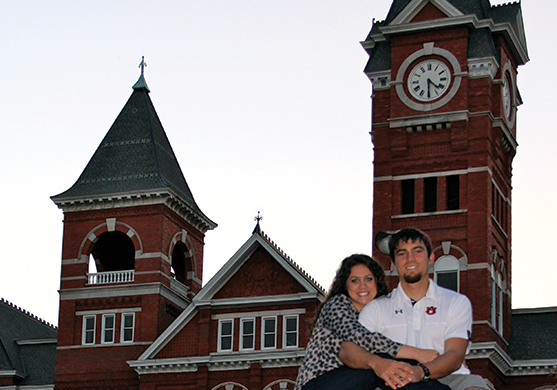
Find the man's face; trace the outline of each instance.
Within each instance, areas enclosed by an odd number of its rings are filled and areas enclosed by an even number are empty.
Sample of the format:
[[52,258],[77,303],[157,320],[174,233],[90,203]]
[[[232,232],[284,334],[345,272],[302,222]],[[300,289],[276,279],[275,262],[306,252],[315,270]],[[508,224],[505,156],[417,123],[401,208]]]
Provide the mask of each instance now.
[[428,257],[426,245],[419,239],[414,241],[410,240],[406,241],[399,241],[394,253],[395,261],[394,260],[395,268],[399,275],[406,283],[411,284],[416,283],[424,279],[428,279],[428,266],[433,263],[433,254]]

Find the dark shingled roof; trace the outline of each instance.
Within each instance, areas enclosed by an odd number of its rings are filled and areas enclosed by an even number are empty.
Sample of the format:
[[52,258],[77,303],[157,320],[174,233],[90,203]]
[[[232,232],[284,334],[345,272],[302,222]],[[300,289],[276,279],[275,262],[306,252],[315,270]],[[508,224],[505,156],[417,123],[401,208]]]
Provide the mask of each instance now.
[[[512,3],[494,6],[491,5],[489,0],[449,0],[447,1],[460,11],[463,15],[476,15],[479,20],[492,19],[497,24],[509,22],[516,35],[520,37],[523,33],[522,28],[519,24],[518,14],[520,13],[521,7],[519,2]],[[467,58],[482,58],[494,56],[499,62],[500,58],[500,53],[496,50],[492,32],[485,28],[470,30]],[[367,49],[370,57],[365,69],[366,74],[390,69],[390,51],[389,42],[380,41],[376,41],[373,47]],[[380,27],[387,26],[410,4],[412,0],[394,0],[385,20],[374,23],[366,41],[374,41],[372,36],[376,34],[381,34]]]
[[0,374],[4,371],[15,372],[23,377],[17,385],[53,385],[55,368],[57,331],[55,327],[36,317],[1,298],[0,303]]
[[385,41],[377,42],[373,50],[370,54],[369,59],[366,65],[365,69],[365,73],[375,72],[389,70],[391,67],[391,47],[389,43]]
[[557,359],[557,306],[550,308],[526,309],[513,310],[511,322],[511,335],[509,340],[508,355],[514,360],[528,360],[551,359]]
[[199,209],[187,184],[169,141],[149,96],[149,90],[142,74],[138,81],[133,87],[134,91],[75,184],[68,190],[51,198],[55,203],[83,199],[156,192],[170,190],[195,211],[210,221]]

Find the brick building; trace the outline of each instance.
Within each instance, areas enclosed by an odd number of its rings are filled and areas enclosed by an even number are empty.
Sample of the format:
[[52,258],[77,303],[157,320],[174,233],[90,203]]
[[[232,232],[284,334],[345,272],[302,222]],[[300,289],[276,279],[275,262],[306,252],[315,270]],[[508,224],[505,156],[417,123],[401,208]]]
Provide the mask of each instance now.
[[[309,337],[307,325],[325,292],[260,230],[259,222],[243,246],[215,276],[202,287],[204,236],[217,225],[198,208],[152,104],[143,71],[130,97],[76,183],[68,190],[51,198],[64,211],[64,225],[57,358],[55,381],[56,389],[291,389]],[[511,164],[516,151],[516,108],[522,103],[517,86],[517,68],[528,60],[520,3],[492,7],[488,0],[394,0],[385,21],[375,22],[363,45],[371,57],[365,69],[373,85],[374,205],[374,232],[412,226],[426,230],[433,237],[436,259],[431,276],[443,285],[469,295],[474,307],[473,345],[467,361],[473,371],[484,376],[495,389],[549,389],[556,381],[548,376],[557,366],[557,356],[553,326],[557,312],[551,309],[511,311]],[[393,282],[397,279],[386,256],[376,253]]]
[[104,389],[279,389],[292,388],[309,337],[307,325],[325,292],[262,232],[258,222],[251,236],[233,257],[202,289],[204,233],[217,226],[197,206],[153,106],[143,72],[129,99],[75,184],[71,188],[51,199],[64,211],[64,222],[58,339],[55,389],[87,388]]
[[[372,139],[374,147],[374,199],[373,229],[394,231],[407,226],[414,226],[428,232],[432,237],[436,261],[430,272],[438,283],[470,296],[474,310],[473,343],[467,363],[473,371],[485,377],[495,388],[532,389],[555,384],[555,380],[548,377],[557,365],[557,354],[552,324],[557,319],[553,309],[511,311],[511,192],[512,162],[517,150],[516,109],[522,102],[517,85],[517,68],[529,61],[520,2],[492,7],[488,0],[394,0],[384,21],[375,21],[369,34],[362,44],[369,56],[365,71],[372,83]],[[395,282],[396,276],[387,256],[375,250],[375,254]]]

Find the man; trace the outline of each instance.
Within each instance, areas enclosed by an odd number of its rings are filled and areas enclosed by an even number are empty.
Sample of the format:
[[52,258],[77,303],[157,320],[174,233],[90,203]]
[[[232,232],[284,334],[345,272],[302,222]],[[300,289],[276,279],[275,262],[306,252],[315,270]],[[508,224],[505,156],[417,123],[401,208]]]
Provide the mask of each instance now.
[[[434,261],[430,240],[423,232],[413,228],[405,228],[393,234],[382,232],[376,236],[376,245],[385,253],[388,242],[388,252],[400,279],[399,285],[389,296],[376,299],[362,309],[360,313],[360,322],[371,331],[381,333],[397,342],[424,349],[433,349],[439,352],[439,356],[432,361],[419,365],[423,372],[421,380],[437,379],[454,390],[468,390],[489,389],[482,378],[476,375],[471,375],[469,370],[464,364],[464,359],[470,340],[472,320],[472,311],[469,299],[465,296],[438,286],[428,278],[428,268]],[[343,343],[340,357],[348,366],[361,366],[365,355],[355,344]]]

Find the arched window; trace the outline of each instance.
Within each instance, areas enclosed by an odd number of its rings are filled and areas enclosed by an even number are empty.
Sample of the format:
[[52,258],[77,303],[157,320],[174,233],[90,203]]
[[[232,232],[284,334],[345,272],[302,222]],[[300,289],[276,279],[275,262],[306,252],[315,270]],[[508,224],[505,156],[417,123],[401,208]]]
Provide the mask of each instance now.
[[459,290],[459,261],[454,256],[450,255],[443,255],[435,262],[434,269],[434,279],[437,284],[442,287],[458,292]]
[[104,233],[99,236],[94,245],[91,252],[95,262],[96,268],[98,272],[107,272],[129,270],[135,269],[135,248],[133,242],[129,236],[122,232],[118,231],[110,231]]
[[172,252],[172,256],[171,271],[174,278],[185,285],[188,278],[188,273],[193,271],[192,260],[190,251],[187,247],[185,243],[180,241],[176,243],[176,244]]

